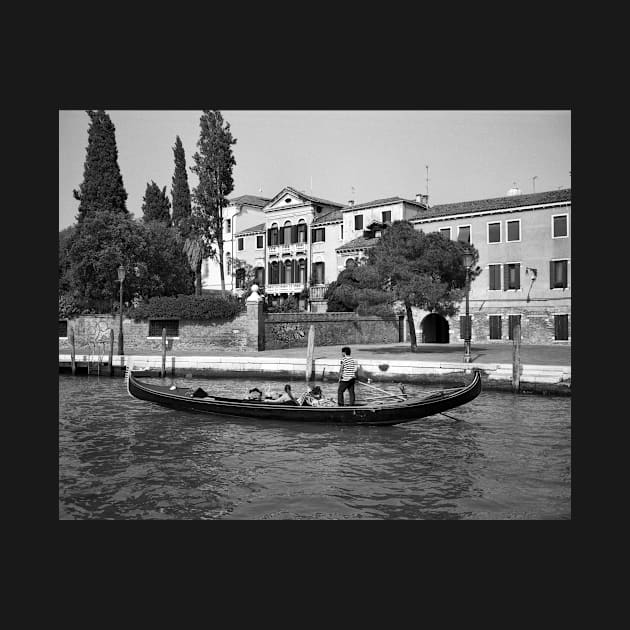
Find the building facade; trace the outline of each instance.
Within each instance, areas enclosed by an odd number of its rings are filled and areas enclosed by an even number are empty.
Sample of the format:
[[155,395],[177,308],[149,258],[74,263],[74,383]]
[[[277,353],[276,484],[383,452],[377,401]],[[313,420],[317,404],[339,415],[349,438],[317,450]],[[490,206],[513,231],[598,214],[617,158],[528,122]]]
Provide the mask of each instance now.
[[[345,204],[319,199],[287,186],[271,200],[257,198],[260,205],[245,207],[252,224],[230,235],[233,248],[228,287],[239,293],[238,267],[243,261],[252,266],[269,302],[276,303],[293,295],[299,298],[302,309],[318,312],[326,310],[325,290],[347,264],[362,259],[384,225],[399,220],[408,220],[417,229],[427,232],[436,231],[448,238],[472,243],[478,251],[481,272],[470,285],[469,302],[473,342],[488,343],[511,342],[515,325],[520,324],[523,343],[571,343],[571,189],[525,194],[511,189],[505,197],[430,206],[425,196],[417,195],[415,200],[394,197],[358,204],[351,201]],[[464,303],[457,318],[448,318],[414,309],[414,321],[419,340],[428,343],[459,343],[463,338]],[[232,216],[245,216],[241,210]]]

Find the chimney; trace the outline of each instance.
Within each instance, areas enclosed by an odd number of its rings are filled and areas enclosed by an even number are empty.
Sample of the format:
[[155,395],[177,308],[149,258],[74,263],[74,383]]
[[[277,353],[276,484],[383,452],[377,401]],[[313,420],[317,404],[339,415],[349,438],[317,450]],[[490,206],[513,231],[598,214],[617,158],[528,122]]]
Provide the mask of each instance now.
[[424,194],[417,193],[416,196],[416,202],[421,203],[428,207],[428,195]]
[[349,200],[348,203],[350,206],[354,206],[354,202],[355,204],[354,200]]

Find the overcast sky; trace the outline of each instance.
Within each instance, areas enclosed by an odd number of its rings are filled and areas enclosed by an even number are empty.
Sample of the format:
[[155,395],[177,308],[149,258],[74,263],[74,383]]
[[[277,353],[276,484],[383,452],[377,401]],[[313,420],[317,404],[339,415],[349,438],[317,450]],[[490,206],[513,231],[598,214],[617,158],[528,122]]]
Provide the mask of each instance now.
[[[352,198],[358,203],[393,196],[413,199],[416,193],[427,194],[427,164],[429,201],[433,205],[504,196],[515,182],[524,194],[571,187],[571,111],[563,110],[422,111],[330,110],[222,110],[238,143],[233,148],[235,159],[233,197],[250,194],[271,198],[287,185],[325,199],[346,203]],[[171,196],[175,139],[178,134],[184,146],[190,189],[197,185],[197,177],[190,172],[199,134],[200,110],[174,111],[106,110],[115,125],[119,164],[128,198],[127,209],[139,219],[147,183],[153,180]],[[84,110],[59,110],[59,230],[75,222],[78,205],[71,192],[82,183],[88,136],[89,117]]]

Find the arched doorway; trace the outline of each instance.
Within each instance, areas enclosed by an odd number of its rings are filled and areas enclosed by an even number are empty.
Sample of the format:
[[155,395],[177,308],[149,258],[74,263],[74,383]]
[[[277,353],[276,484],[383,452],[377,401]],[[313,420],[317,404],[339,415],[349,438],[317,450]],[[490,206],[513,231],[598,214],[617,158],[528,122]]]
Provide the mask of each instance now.
[[433,313],[424,317],[421,323],[422,331],[422,343],[449,343],[449,325],[447,320],[443,316]]

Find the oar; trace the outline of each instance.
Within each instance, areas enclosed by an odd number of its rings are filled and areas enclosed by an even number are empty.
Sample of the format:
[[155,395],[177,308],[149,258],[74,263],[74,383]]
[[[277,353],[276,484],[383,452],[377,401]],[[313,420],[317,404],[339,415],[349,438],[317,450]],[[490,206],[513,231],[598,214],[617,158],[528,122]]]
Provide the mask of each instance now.
[[457,418],[453,416],[450,416],[450,415],[443,412],[438,412],[438,413],[458,422],[463,422],[463,419]]
[[358,383],[387,395],[389,397],[395,397],[400,399],[404,401],[406,398],[401,395],[393,394],[391,394],[391,393],[364,382],[357,379],[356,379]]

